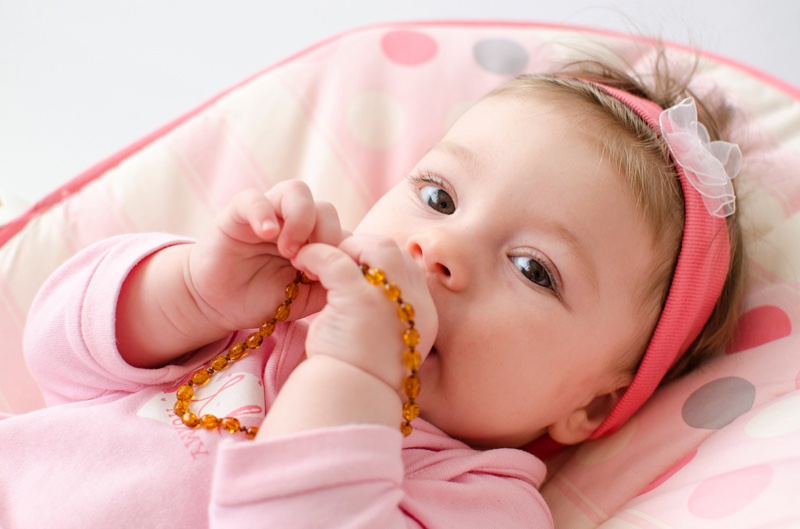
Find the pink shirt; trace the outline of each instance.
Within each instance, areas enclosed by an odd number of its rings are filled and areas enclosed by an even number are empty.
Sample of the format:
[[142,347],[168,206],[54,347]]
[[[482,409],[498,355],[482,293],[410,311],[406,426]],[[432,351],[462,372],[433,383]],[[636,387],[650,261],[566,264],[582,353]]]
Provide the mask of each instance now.
[[[183,242],[170,235],[119,236],[99,243],[74,257],[50,278],[38,296],[29,316],[25,345],[27,360],[48,401],[48,408],[0,420],[0,528],[276,527],[375,528],[552,528],[552,519],[537,489],[545,475],[544,464],[526,452],[509,449],[475,451],[418,418],[412,435],[404,439],[398,430],[376,425],[355,425],[315,430],[265,441],[249,441],[213,431],[186,429],[172,411],[176,388],[190,372],[247,334],[241,332],[160,369],[137,369],[123,362],[115,347],[115,307],[122,280],[137,262],[162,246]],[[306,323],[283,325],[260,349],[214,377],[192,408],[219,416],[236,415],[247,425],[258,425],[303,353]]]

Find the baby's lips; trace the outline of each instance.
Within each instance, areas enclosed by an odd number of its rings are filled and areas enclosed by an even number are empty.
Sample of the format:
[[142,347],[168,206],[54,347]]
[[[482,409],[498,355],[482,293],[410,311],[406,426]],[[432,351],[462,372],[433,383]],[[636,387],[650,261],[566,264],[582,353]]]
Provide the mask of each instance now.
[[439,332],[439,322],[438,311],[436,307],[435,302],[429,291],[429,298],[424,302],[430,305],[420,312],[419,318],[423,318],[418,325],[421,335],[420,351],[424,358],[435,345],[435,341]]
[[434,344],[427,353],[423,353],[421,354],[423,362],[433,355],[437,355],[437,350]]
[[436,336],[427,336],[420,330],[420,342],[415,349],[419,352],[423,362],[431,353],[435,353],[436,349],[435,344],[432,343]]

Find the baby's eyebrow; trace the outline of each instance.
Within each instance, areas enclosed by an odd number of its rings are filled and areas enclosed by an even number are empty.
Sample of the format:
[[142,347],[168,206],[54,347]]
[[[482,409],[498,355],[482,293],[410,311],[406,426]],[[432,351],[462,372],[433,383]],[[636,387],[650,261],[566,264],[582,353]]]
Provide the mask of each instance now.
[[441,152],[441,154],[452,156],[468,168],[476,168],[479,164],[479,159],[473,151],[463,145],[449,141],[443,141],[434,145],[427,151],[425,155],[433,153]]

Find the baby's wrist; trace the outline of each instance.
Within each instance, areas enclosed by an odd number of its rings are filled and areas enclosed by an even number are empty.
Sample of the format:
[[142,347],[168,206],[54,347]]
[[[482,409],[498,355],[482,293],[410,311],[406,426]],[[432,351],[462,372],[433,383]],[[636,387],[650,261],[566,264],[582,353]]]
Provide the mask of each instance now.
[[320,352],[309,356],[307,362],[321,366],[331,366],[335,364],[341,367],[336,371],[352,370],[353,373],[359,373],[364,377],[368,377],[382,384],[398,395],[400,386],[404,374],[401,363],[396,361],[396,370],[392,359],[393,365],[369,365],[377,362],[359,361],[333,353],[326,353]]
[[183,263],[189,250],[189,245],[180,244],[166,247],[146,257],[132,269],[122,285],[117,303],[115,330],[118,349],[124,360],[133,366],[148,368],[165,365],[176,358],[224,336],[198,319],[190,296],[185,287],[183,275]]
[[211,341],[222,337],[232,332],[240,330],[245,326],[236,326],[226,322],[226,315],[216,308],[215,303],[219,301],[209,302],[200,292],[194,282],[191,262],[194,249],[196,244],[187,245],[186,252],[183,257],[182,268],[183,290],[185,294],[175,301],[181,305],[176,313],[176,321],[182,328],[215,337]]
[[296,368],[282,388],[275,402],[269,411],[259,431],[258,439],[266,439],[305,430],[352,424],[379,424],[395,428],[401,419],[402,401],[397,390],[375,375],[334,356],[319,354],[311,357]]
[[163,312],[167,324],[173,328],[176,335],[182,336],[185,344],[189,346],[189,350],[208,344],[227,335],[235,329],[228,329],[219,323],[218,318],[210,317],[209,307],[203,307],[203,302],[193,287],[189,270],[189,260],[194,244],[184,244],[165,248],[153,257],[160,259],[156,266],[164,271],[171,270],[176,272],[161,274],[163,282],[154,294]]

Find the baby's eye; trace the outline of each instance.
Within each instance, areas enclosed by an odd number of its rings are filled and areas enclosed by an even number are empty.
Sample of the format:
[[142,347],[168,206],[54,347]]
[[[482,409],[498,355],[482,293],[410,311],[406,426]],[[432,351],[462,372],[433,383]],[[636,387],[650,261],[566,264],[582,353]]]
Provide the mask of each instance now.
[[428,185],[420,188],[420,196],[425,201],[428,206],[437,211],[444,214],[449,215],[455,212],[455,204],[451,196],[444,190],[437,186],[432,185]]
[[546,267],[534,258],[527,256],[515,256],[510,258],[516,267],[517,266],[524,276],[533,283],[548,289],[554,289],[554,285],[550,274]]

